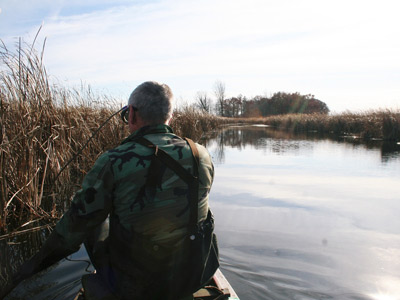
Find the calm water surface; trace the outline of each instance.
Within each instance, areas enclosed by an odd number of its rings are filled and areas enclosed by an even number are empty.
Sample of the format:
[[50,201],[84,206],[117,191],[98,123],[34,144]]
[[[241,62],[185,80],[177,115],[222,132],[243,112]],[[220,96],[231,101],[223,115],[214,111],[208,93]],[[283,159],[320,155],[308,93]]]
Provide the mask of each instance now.
[[400,299],[400,179],[400,147],[393,145],[360,145],[323,139],[309,139],[278,134],[266,128],[233,128],[227,130],[215,140],[209,142],[207,146],[215,161],[216,175],[212,193],[211,205],[216,218],[217,231],[220,242],[223,270],[242,299],[370,299],[389,300]]
[[[361,144],[310,137],[291,136],[260,126],[227,128],[205,142],[214,160],[216,173],[210,203],[216,219],[216,228],[220,245],[222,269],[242,300],[281,299],[400,300],[400,185],[400,146],[395,144]],[[89,271],[86,252],[82,249],[71,257],[71,261],[65,260],[45,272],[21,285],[8,299],[70,299],[80,287],[80,277]],[[12,257],[12,245],[2,245],[2,266],[5,258]],[[25,237],[12,242],[30,244]]]

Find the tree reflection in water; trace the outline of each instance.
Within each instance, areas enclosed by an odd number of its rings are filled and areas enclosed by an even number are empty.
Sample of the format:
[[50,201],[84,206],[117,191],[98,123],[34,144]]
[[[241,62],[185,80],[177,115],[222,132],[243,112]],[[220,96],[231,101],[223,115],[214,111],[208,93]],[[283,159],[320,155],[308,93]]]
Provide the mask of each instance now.
[[277,129],[264,125],[231,125],[212,132],[205,136],[200,142],[207,147],[211,143],[215,144],[216,149],[214,159],[216,163],[223,163],[225,159],[224,151],[227,146],[241,150],[249,146],[257,150],[261,149],[270,151],[277,153],[295,152],[299,150],[301,144],[301,148],[312,148],[312,141],[321,140],[328,140],[340,143],[345,143],[357,147],[364,147],[370,150],[380,150],[382,164],[392,160],[400,160],[400,144],[393,141],[369,140],[364,140],[351,136],[339,136],[332,134],[321,134],[316,132],[296,133]]

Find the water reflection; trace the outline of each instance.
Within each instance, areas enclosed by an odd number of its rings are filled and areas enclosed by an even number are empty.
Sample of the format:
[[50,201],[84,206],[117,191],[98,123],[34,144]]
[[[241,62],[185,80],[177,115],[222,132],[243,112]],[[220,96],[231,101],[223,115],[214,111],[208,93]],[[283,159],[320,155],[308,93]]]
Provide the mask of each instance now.
[[394,142],[374,140],[367,141],[353,137],[348,137],[316,133],[318,132],[295,133],[279,130],[263,125],[242,125],[238,126],[227,126],[220,130],[212,132],[201,141],[207,148],[210,143],[216,143],[216,148],[214,153],[216,162],[223,163],[225,155],[224,151],[225,147],[235,148],[239,150],[245,150],[247,145],[255,149],[259,149],[271,151],[275,153],[298,152],[299,148],[311,150],[313,145],[313,141],[319,141],[326,140],[353,147],[355,149],[360,148],[375,151],[380,151],[382,164],[394,161],[400,162],[400,144]]
[[393,160],[399,160],[400,154],[400,145],[399,143],[389,142],[383,142],[381,148],[382,158],[382,162],[385,163],[387,163]]
[[0,273],[0,287],[4,287],[7,282],[9,282],[11,275],[15,273],[20,265],[34,254],[39,249],[48,233],[47,229],[42,231],[36,231],[32,233],[27,234],[23,234],[8,238],[4,238],[0,240],[0,266],[1,264]]
[[[211,197],[211,206],[216,217],[217,232],[219,236],[223,271],[243,299],[309,299],[364,300],[379,299],[377,295],[385,295],[394,299],[400,298],[400,221],[397,216],[400,206],[398,201],[400,172],[399,156],[397,146],[389,148],[381,141],[362,142],[345,138],[323,137],[314,134],[294,135],[269,128],[241,127],[225,129],[207,142],[207,146],[216,163],[216,175]],[[387,284],[388,280],[397,284]]]
[[[44,300],[49,299],[68,300],[73,299],[81,287],[80,279],[83,274],[86,274],[94,270],[89,268],[91,266],[84,248],[81,248],[78,252],[45,270],[20,283],[10,294],[6,299],[9,300]],[[25,234],[21,234],[10,238],[4,238],[0,240],[0,289],[3,289],[10,280],[12,275],[16,272],[21,264],[37,252],[49,234],[49,230],[40,230]]]

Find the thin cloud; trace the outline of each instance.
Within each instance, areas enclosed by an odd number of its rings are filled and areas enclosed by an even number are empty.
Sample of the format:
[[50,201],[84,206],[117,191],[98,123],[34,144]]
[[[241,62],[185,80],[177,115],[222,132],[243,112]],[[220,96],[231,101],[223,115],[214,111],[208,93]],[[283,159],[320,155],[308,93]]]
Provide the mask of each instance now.
[[[128,94],[134,86],[144,80],[153,79],[172,83],[176,95],[192,100],[197,90],[211,90],[213,83],[218,77],[226,83],[228,96],[235,96],[240,93],[249,96],[282,90],[292,92],[311,93],[334,109],[363,108],[365,103],[374,104],[373,97],[383,96],[388,105],[400,103],[399,90],[391,78],[399,78],[400,68],[399,50],[400,22],[396,15],[397,2],[388,0],[377,3],[373,1],[344,1],[326,2],[314,0],[296,1],[291,0],[281,1],[248,0],[244,1],[209,0],[201,1],[107,1],[59,1],[37,1],[40,9],[49,4],[48,9],[40,14],[34,8],[30,13],[33,20],[44,19],[41,38],[47,37],[46,53],[45,58],[49,73],[73,83],[78,83],[82,80],[98,87],[118,87],[118,92]],[[36,33],[38,25],[23,27],[19,32],[23,33],[29,31],[31,37]]]

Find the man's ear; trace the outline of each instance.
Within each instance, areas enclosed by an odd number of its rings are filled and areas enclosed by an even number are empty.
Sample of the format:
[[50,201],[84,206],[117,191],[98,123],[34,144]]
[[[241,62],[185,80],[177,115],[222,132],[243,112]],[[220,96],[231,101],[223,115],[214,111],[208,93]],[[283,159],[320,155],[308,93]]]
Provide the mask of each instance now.
[[173,114],[171,114],[171,117],[167,119],[166,123],[168,126],[171,122],[173,117]]
[[132,105],[130,105],[129,108],[128,122],[132,124],[134,124],[136,120],[135,112]]

